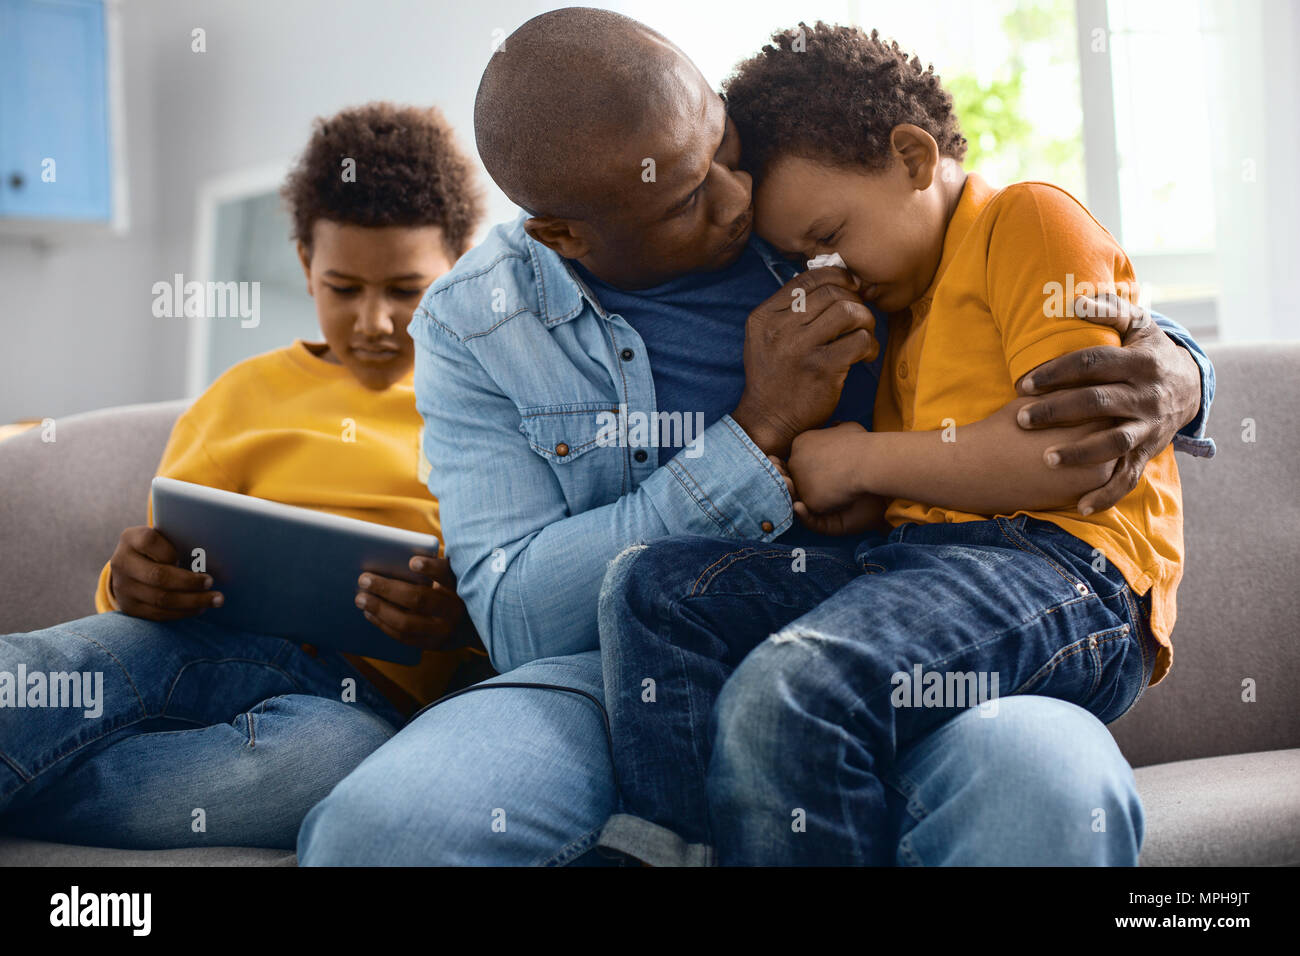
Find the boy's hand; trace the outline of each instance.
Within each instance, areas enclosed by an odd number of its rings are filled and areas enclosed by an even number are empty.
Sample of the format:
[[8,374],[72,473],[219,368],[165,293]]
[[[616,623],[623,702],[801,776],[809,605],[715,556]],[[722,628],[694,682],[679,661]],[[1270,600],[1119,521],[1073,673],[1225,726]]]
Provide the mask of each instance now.
[[110,591],[120,610],[128,615],[155,621],[168,621],[195,616],[207,608],[221,606],[223,598],[220,592],[212,590],[212,576],[175,566],[177,555],[174,547],[160,532],[149,526],[133,526],[123,531],[110,561]]
[[837,406],[848,370],[854,363],[873,360],[880,349],[874,335],[875,318],[857,294],[857,280],[847,271],[836,266],[810,270],[795,277],[750,314],[746,328],[744,349],[745,389],[732,417],[765,454],[786,455],[796,434],[823,425]]
[[796,500],[797,496],[795,486],[784,461],[775,455],[768,454],[767,456],[774,466],[783,480],[785,484],[787,491],[791,498],[792,502]]
[[1122,335],[1122,345],[1092,347],[1066,354],[1035,368],[1016,385],[1020,395],[1043,395],[1041,400],[1022,407],[1017,420],[1024,429],[1067,426],[1114,418],[1114,425],[1078,441],[1048,449],[1048,465],[1097,465],[1118,458],[1111,480],[1079,500],[1078,509],[1085,514],[1113,506],[1136,487],[1147,462],[1170,445],[1176,433],[1196,416],[1201,404],[1200,372],[1189,353],[1166,336],[1142,308],[1114,296],[1076,299],[1075,316],[1114,328]]
[[796,501],[794,505],[795,514],[805,526],[816,533],[835,536],[850,535],[859,535],[868,530],[882,526],[887,500],[873,493],[857,497],[849,506],[837,511],[825,513],[811,512],[803,501]]
[[806,511],[815,514],[827,514],[841,511],[854,503],[859,496],[859,471],[864,462],[857,449],[863,436],[870,435],[863,426],[855,422],[842,422],[830,427],[802,432],[794,439],[788,464],[788,471],[794,483],[796,499],[805,506]]
[[769,455],[769,459],[782,477],[792,500],[794,513],[805,526],[816,533],[833,536],[859,534],[882,523],[886,503],[885,499],[875,495],[865,495],[855,498],[853,502],[841,510],[827,513],[813,513],[802,500],[798,500],[796,488],[783,461],[775,456]]
[[428,579],[428,583],[415,584],[365,571],[359,576],[356,603],[370,622],[394,639],[428,650],[446,650],[467,645],[474,641],[463,602],[455,592],[455,577],[446,558],[416,555],[410,559],[409,566],[412,571]]

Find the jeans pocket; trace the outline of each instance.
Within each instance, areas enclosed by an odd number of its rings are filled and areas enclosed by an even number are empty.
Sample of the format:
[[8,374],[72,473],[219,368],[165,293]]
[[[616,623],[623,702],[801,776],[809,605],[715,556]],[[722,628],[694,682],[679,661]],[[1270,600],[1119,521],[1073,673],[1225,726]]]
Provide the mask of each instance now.
[[1122,598],[1134,628],[1133,641],[1138,650],[1141,661],[1141,672],[1133,682],[1137,685],[1128,696],[1127,704],[1113,716],[1107,719],[1108,723],[1125,715],[1136,706],[1148,686],[1160,648],[1149,625],[1150,602],[1150,592],[1144,596],[1138,597],[1125,587]]
[[1093,593],[1088,583],[1072,568],[1063,560],[1040,547],[1029,537],[1029,533],[1037,533],[1037,526],[1047,523],[1036,521],[1030,526],[1028,516],[1022,515],[1011,519],[999,517],[994,520],[1000,532],[1007,541],[1021,551],[1035,556],[1048,564],[1076,596],[1086,596]]
[[1107,702],[1113,695],[1106,692],[1115,675],[1114,669],[1121,666],[1138,647],[1131,641],[1132,629],[1128,623],[1120,623],[1113,627],[1094,632],[1061,648],[1026,681],[1014,693],[1055,697],[1080,705],[1100,716],[1095,708],[1099,706],[1108,708]]

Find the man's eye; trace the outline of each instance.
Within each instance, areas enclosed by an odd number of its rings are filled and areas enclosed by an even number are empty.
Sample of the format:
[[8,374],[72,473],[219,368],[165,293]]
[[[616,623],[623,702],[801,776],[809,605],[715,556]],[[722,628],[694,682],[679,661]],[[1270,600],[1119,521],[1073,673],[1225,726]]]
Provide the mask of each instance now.
[[839,235],[840,230],[838,228],[831,233],[815,240],[819,246],[828,246],[832,244]]
[[359,291],[359,287],[353,286],[337,286],[327,283],[326,285],[334,292],[341,295],[348,295]]
[[410,298],[422,295],[423,291],[422,289],[399,289],[395,288],[391,290],[393,295],[403,298]]

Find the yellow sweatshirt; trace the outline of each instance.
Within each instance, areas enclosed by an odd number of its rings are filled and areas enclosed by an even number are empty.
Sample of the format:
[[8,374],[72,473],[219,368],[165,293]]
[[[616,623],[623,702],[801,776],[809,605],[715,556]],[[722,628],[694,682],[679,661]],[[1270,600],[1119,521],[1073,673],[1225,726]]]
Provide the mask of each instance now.
[[[158,475],[441,537],[438,504],[419,477],[421,419],[415,407],[411,374],[380,393],[363,387],[346,368],[315,355],[301,339],[293,345],[242,361],[221,375],[175,423],[158,469]],[[440,697],[456,665],[472,651],[425,652],[418,664],[408,666],[362,658],[349,658],[404,712]],[[118,610],[109,589],[111,569],[106,563],[100,576],[95,606],[99,612]],[[146,521],[154,521],[150,502]]]

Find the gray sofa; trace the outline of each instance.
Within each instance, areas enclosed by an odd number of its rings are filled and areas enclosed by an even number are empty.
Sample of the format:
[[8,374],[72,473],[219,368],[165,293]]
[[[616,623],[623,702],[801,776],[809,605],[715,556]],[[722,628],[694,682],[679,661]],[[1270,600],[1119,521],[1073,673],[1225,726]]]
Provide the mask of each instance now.
[[[1300,564],[1300,480],[1294,464],[1300,408],[1300,343],[1212,347],[1220,387],[1210,429],[1219,443],[1219,456],[1211,462],[1180,456],[1186,514],[1187,567],[1180,593],[1174,670],[1133,711],[1110,728],[1133,766],[1148,816],[1143,865],[1300,865],[1300,652],[1296,574]],[[124,526],[142,522],[148,485],[182,401],[95,411],[58,421],[56,443],[43,443],[35,430],[0,443],[0,633],[26,631],[92,613],[95,578]],[[143,852],[64,846],[0,837],[0,864],[240,864],[292,864],[293,855],[282,851],[229,848]],[[1254,419],[1255,442],[1243,441],[1245,419]],[[1243,681],[1253,681],[1255,701],[1243,701]]]

